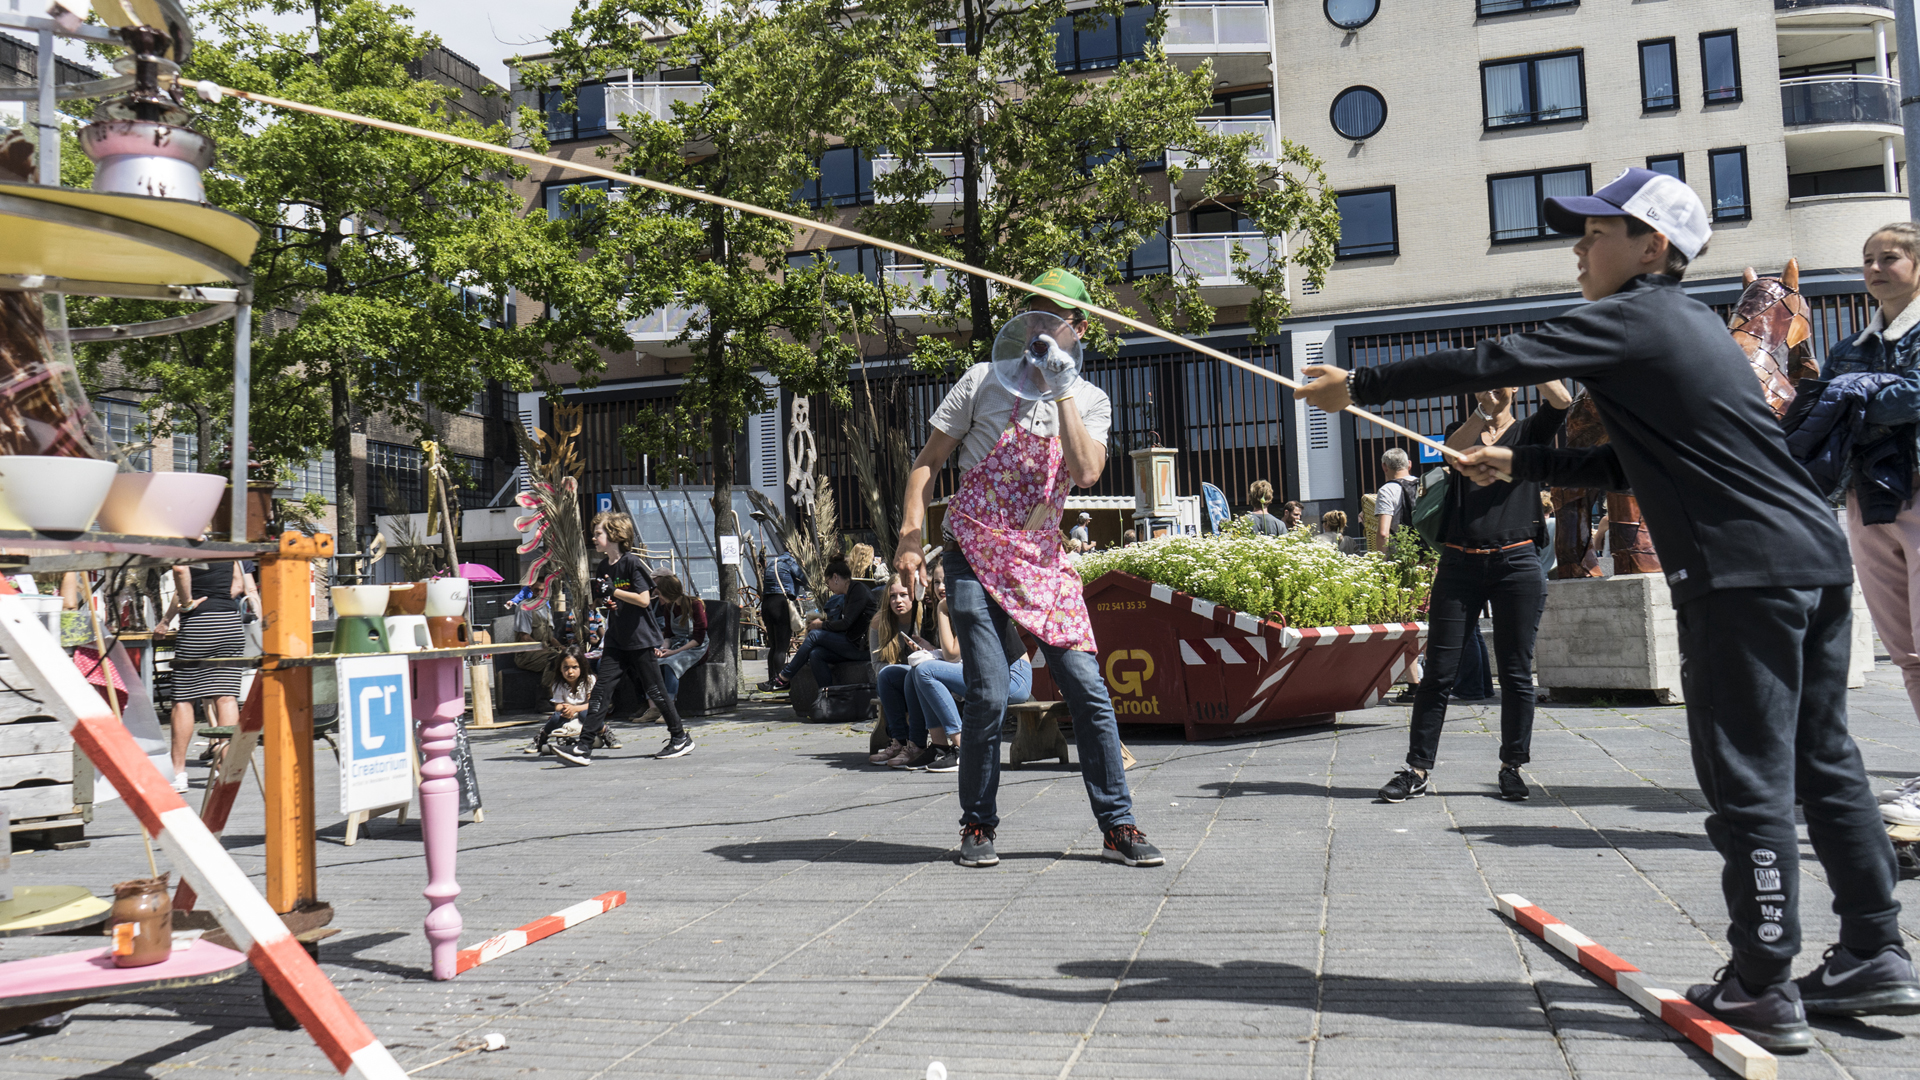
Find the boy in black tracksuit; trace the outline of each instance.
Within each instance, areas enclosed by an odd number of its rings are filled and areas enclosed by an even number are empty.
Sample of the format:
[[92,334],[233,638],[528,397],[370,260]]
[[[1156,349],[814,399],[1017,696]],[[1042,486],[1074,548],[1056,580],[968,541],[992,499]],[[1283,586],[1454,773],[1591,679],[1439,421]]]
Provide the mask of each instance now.
[[[1461,468],[1479,484],[1509,473],[1513,479],[1635,492],[1665,570],[1678,620],[1687,715],[1697,776],[1711,807],[1707,833],[1725,861],[1722,877],[1734,961],[1711,984],[1693,987],[1688,998],[1769,1049],[1804,1050],[1812,1044],[1804,1010],[1843,1015],[1920,1013],[1920,983],[1899,940],[1895,858],[1846,721],[1851,568],[1845,536],[1804,470],[1792,459],[1746,359],[1720,319],[1679,287],[1686,263],[1706,245],[1706,210],[1684,183],[1632,168],[1594,196],[1547,200],[1547,219],[1558,231],[1583,234],[1576,250],[1587,304],[1529,333],[1359,371],[1308,366],[1314,383],[1296,394],[1323,409],[1572,378],[1583,382],[1596,402],[1611,442],[1598,448],[1488,447],[1468,453]],[[1812,974],[1790,982],[1792,958],[1799,952],[1799,847],[1793,819],[1797,794],[1841,917],[1841,939]]]
[[670,736],[655,758],[676,758],[690,752],[695,745],[686,733],[673,699],[666,693],[655,651],[665,643],[658,626],[648,612],[654,583],[644,562],[630,550],[634,539],[633,520],[625,513],[602,512],[593,519],[593,544],[604,558],[595,581],[595,601],[610,607],[591,705],[583,720],[580,737],[571,744],[555,743],[554,754],[568,765],[588,766],[595,737],[603,730],[618,686],[624,680],[633,680],[662,715]]

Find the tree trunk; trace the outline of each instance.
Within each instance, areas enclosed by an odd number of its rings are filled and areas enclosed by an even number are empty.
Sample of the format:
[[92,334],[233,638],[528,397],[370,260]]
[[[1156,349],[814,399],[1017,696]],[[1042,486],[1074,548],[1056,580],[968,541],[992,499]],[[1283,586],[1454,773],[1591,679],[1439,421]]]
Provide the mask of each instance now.
[[358,503],[353,481],[352,428],[347,380],[344,374],[335,373],[330,379],[332,423],[332,445],[335,458],[336,486],[336,554],[343,556],[358,551],[357,520]]
[[[960,143],[963,164],[962,187],[963,204],[961,237],[965,263],[976,266],[982,265],[984,243],[981,236],[980,187],[981,174],[980,145],[970,132]],[[977,275],[968,275],[968,288],[972,342],[976,360],[985,360],[993,337],[987,280]],[[985,10],[973,0],[965,0],[963,11],[967,54],[977,60],[984,45]]]
[[203,404],[196,403],[191,406],[196,422],[196,435],[195,470],[201,472],[211,472],[215,470],[214,463],[216,459],[213,448],[214,434],[213,412],[209,407]]

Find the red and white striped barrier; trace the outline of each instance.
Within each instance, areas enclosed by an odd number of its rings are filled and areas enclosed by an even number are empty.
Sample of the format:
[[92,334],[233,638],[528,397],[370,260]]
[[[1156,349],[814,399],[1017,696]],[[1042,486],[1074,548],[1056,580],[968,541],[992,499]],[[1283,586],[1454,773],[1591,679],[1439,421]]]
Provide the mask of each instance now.
[[[210,832],[218,838],[223,832],[264,725],[264,716],[261,698],[261,680],[256,679],[240,712],[236,733],[230,738],[216,774],[209,779],[199,816]],[[172,907],[177,911],[192,911],[197,900],[193,886],[183,878],[177,888]]]
[[198,815],[194,814],[110,712],[107,705],[37,619],[14,597],[0,597],[0,645],[43,695],[48,706],[94,765],[108,778],[147,832],[158,840],[181,875],[210,906],[220,924],[342,1075],[358,1080],[403,1080],[405,1073],[338,992]]
[[1776,1080],[1777,1060],[1773,1055],[1672,990],[1654,983],[1647,975],[1516,893],[1496,896],[1500,911],[1662,1020],[1747,1080]]
[[461,949],[457,955],[455,974],[462,973],[474,967],[543,939],[625,903],[628,897],[624,891],[609,891],[518,928],[498,935],[471,949]]

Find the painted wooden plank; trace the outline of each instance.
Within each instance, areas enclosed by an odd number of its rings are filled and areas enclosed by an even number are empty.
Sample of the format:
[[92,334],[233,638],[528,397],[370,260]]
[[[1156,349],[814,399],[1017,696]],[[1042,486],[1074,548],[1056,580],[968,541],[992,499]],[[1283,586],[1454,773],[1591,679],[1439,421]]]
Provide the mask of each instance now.
[[10,818],[17,825],[24,819],[65,815],[75,812],[73,785],[69,783],[36,785],[0,790],[0,801],[6,804]]
[[[30,781],[49,780],[70,784],[73,778],[73,755],[70,748],[43,753],[0,756],[0,792],[11,790],[17,785]],[[5,795],[0,793],[0,801],[4,801]]]
[[72,746],[71,738],[60,724],[50,717],[41,722],[22,722],[0,725],[0,757],[61,751],[68,752]]

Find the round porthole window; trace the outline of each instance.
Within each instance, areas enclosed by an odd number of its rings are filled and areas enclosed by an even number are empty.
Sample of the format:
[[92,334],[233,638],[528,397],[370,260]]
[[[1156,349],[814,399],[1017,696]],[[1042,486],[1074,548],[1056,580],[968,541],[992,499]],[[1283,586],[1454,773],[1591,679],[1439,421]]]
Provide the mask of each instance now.
[[1387,114],[1387,107],[1383,97],[1374,89],[1364,86],[1355,86],[1342,91],[1336,98],[1332,106],[1330,117],[1333,128],[1345,138],[1357,141],[1364,140],[1376,134],[1384,124]]
[[1328,20],[1337,27],[1347,30],[1357,30],[1372,20],[1378,12],[1378,0],[1324,0],[1324,11]]

